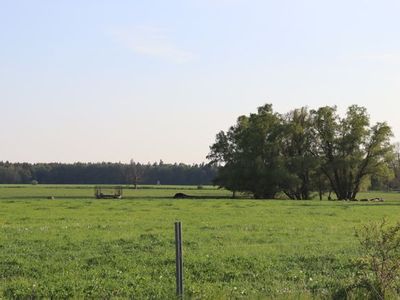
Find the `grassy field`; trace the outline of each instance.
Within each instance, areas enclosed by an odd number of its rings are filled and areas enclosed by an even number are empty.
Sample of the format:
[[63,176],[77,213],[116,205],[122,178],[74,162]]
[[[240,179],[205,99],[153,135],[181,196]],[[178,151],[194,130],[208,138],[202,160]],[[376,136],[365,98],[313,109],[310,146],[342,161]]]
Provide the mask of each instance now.
[[[353,280],[355,274],[350,261],[359,255],[358,244],[354,236],[355,229],[367,222],[385,217],[391,222],[400,221],[400,193],[379,193],[364,195],[360,197],[384,197],[385,203],[352,202],[225,199],[230,193],[209,187],[199,190],[194,187],[155,187],[125,191],[125,200],[95,200],[92,186],[14,186],[0,185],[0,297],[105,298],[174,299],[175,285],[174,221],[181,220],[183,224],[185,292],[189,298],[221,299],[240,298],[330,298]],[[204,198],[178,200],[170,199],[177,191]]]

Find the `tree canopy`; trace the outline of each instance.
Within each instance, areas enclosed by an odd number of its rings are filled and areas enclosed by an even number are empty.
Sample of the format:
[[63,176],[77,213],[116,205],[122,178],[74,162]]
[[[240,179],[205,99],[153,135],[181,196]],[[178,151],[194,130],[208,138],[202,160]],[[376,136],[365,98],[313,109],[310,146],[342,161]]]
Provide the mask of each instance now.
[[231,126],[227,132],[222,131],[217,134],[215,143],[211,146],[208,158],[212,164],[220,166],[215,183],[230,190],[252,193],[255,198],[275,198],[278,193],[282,192],[292,199],[310,199],[313,191],[319,191],[321,196],[323,191],[330,190],[334,192],[338,199],[355,199],[363,184],[372,177],[390,173],[389,163],[393,148],[389,141],[392,135],[390,127],[385,123],[370,124],[370,119],[365,108],[355,105],[349,107],[345,116],[341,117],[338,113],[336,107],[322,107],[316,110],[309,110],[305,107],[293,110],[285,114],[280,114],[273,111],[271,103],[258,108],[257,113],[239,117],[235,125]]

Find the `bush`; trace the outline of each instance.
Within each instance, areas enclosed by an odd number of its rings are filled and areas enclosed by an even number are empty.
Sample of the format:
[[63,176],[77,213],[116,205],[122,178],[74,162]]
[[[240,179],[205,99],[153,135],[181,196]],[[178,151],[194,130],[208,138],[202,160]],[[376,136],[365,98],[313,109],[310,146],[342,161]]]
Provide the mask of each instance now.
[[36,180],[32,180],[31,183],[33,185],[37,185],[38,183],[38,181]]
[[366,288],[372,299],[383,299],[390,294],[396,293],[396,288],[395,284],[399,281],[400,273],[400,222],[392,226],[388,225],[384,218],[381,222],[364,225],[356,234],[357,238],[359,239],[362,255],[358,261],[357,268],[358,286]]

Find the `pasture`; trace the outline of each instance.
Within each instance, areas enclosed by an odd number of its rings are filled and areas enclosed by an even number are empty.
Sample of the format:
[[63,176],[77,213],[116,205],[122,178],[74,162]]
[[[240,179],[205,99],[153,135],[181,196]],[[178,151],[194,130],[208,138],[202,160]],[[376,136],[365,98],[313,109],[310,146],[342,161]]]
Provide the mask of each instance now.
[[[332,298],[353,280],[354,274],[351,261],[359,255],[358,244],[353,232],[364,223],[386,217],[391,223],[400,220],[400,193],[367,194],[360,197],[384,197],[385,203],[352,202],[228,199],[230,193],[209,187],[199,190],[195,187],[157,186],[135,190],[125,190],[123,200],[95,200],[92,186],[0,186],[0,298],[43,298],[102,298],[173,299],[175,295],[175,253],[173,225],[177,219],[183,222],[185,295],[190,298],[210,299],[319,298]],[[170,199],[177,191],[200,197],[196,199]]]

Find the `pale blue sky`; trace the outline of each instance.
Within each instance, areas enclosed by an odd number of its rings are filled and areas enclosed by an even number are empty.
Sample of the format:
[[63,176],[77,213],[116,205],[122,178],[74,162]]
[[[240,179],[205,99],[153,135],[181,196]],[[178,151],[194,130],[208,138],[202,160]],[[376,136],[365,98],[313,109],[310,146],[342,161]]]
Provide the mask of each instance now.
[[224,0],[139,1],[63,0],[0,0],[0,102],[1,106],[0,131],[0,160],[37,162],[112,161],[128,162],[132,158],[137,161],[203,162],[217,132],[234,124],[237,116],[255,111],[258,106],[271,102],[279,113],[303,106],[314,108],[325,105],[337,105],[342,112],[352,103],[367,106],[373,121],[387,121],[393,128],[397,139],[400,134],[400,1],[365,1],[282,0],[278,1]]

